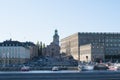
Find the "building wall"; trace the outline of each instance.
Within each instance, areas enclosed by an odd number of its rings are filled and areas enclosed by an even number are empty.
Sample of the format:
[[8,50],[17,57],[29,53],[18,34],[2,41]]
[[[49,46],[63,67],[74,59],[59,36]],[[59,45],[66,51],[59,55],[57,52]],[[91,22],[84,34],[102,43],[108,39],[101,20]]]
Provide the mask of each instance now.
[[86,44],[88,45],[84,45],[80,46],[80,61],[86,61],[84,62],[92,61],[92,56],[90,55],[92,55],[91,51],[92,53],[91,44]]
[[31,59],[38,56],[38,47],[36,46],[29,46],[30,52],[30,59]]
[[56,57],[56,58],[59,57],[60,52],[60,48],[59,45],[57,45],[53,43],[51,43],[51,44],[47,46],[47,47],[43,49],[43,53],[45,53],[43,55],[45,56]]
[[102,43],[97,43],[99,44],[95,43],[94,44],[90,44],[92,45],[91,48],[92,57],[92,61],[103,60],[104,62],[105,58],[104,49],[104,44]]
[[[30,50],[31,49],[20,46],[13,47],[12,45],[12,47],[8,46],[0,46],[0,58],[1,60],[6,60],[4,59],[8,60],[9,58],[9,61],[14,61],[10,63],[16,62],[14,63],[21,63],[20,60],[23,59],[30,59]],[[26,61],[21,61],[24,62]],[[4,61],[0,61],[2,62]],[[17,59],[18,59],[18,60],[17,61]]]
[[104,48],[103,44],[99,44],[101,43],[97,44],[91,44],[81,45],[80,48],[80,61],[91,61],[104,60]]
[[[80,57],[76,55],[78,54],[79,56],[80,52],[79,50],[80,46],[88,44],[92,44],[93,47],[94,45],[94,49],[92,46],[92,51],[93,55],[92,56],[96,58],[98,56],[102,56],[100,57],[106,60],[107,59],[113,58],[111,59],[115,58],[113,59],[119,59],[120,55],[120,33],[78,33],[71,35],[61,40],[61,52],[63,52],[67,54],[70,54],[71,53],[76,60],[78,58],[76,57]],[[75,44],[76,45],[71,45],[71,44]],[[114,57],[115,56],[117,57]]]
[[66,53],[68,55],[75,55],[73,57],[76,59],[78,59],[79,49],[78,44],[79,46],[78,38],[79,40],[78,35],[78,33],[74,34],[65,38],[61,40],[61,51],[59,52],[64,53]]

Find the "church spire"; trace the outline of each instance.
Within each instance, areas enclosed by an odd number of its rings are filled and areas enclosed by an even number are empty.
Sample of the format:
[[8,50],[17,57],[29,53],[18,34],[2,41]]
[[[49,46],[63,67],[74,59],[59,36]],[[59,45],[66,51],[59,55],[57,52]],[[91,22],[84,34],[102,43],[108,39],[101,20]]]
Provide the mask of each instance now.
[[59,31],[55,30],[55,33],[53,37],[53,43],[56,43],[54,44],[59,45],[59,37],[58,32]]

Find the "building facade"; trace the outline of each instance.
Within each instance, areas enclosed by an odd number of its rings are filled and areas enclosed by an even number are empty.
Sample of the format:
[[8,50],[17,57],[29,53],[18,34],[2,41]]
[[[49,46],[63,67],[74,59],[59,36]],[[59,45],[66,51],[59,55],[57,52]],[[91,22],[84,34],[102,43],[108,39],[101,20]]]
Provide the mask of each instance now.
[[67,37],[61,40],[61,46],[60,44],[61,50],[61,51],[59,52],[64,53],[68,55],[72,55],[74,58],[78,60],[79,49],[79,45],[78,38],[79,40],[78,34],[74,34],[72,35]]
[[[65,38],[61,40],[61,52],[64,53],[73,55],[74,58],[78,60],[83,60],[83,58],[81,58],[81,53],[83,56],[83,51],[85,51],[89,54],[89,51],[88,53],[87,50],[90,51],[92,52],[90,52],[91,56],[91,60],[94,60],[100,58],[98,59],[107,60],[113,59],[111,60],[116,60],[120,58],[120,33],[82,33],[78,32],[78,33],[72,35]],[[89,50],[87,49],[85,50],[85,48],[86,48],[89,47]],[[101,55],[102,56],[97,56],[97,55]],[[86,44],[90,44],[89,46]],[[94,56],[91,55],[95,54],[94,55]],[[84,50],[83,49],[84,46]]]
[[49,44],[51,45],[48,45],[44,48],[43,48],[42,52],[43,50],[42,54],[43,56],[47,56],[52,57],[59,58],[60,50],[59,42],[59,38],[58,31],[56,29],[55,32],[53,36],[53,41]]
[[38,47],[32,42],[21,42],[30,49],[30,59],[35,58],[33,57],[38,57]]
[[[12,64],[20,64],[24,63],[29,60],[36,56],[37,56],[38,53],[35,51],[34,52],[35,48],[35,45],[31,42],[22,42],[16,41],[9,40],[5,41],[1,43],[0,44],[0,63],[3,64],[9,64],[7,65]],[[36,48],[37,50],[37,47]]]
[[104,46],[101,44],[87,44],[85,45],[81,45],[80,48],[80,61],[90,62],[91,61],[99,61],[96,59],[100,59],[105,60],[104,53]]

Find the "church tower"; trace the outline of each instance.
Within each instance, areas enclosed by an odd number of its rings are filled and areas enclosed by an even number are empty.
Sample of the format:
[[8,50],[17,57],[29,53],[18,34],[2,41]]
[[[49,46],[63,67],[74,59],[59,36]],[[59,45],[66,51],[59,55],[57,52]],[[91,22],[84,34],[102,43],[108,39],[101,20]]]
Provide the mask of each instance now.
[[59,37],[58,32],[59,31],[55,30],[55,33],[53,37],[53,43],[57,45],[59,45]]

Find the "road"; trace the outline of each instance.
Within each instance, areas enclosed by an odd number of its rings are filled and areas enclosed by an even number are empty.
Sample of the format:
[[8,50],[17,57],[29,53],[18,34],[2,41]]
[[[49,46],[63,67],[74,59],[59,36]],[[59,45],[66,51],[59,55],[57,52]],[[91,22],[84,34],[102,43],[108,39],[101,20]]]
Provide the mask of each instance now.
[[75,71],[30,71],[26,72],[0,72],[0,80],[120,80],[120,71],[81,71],[83,72]]

